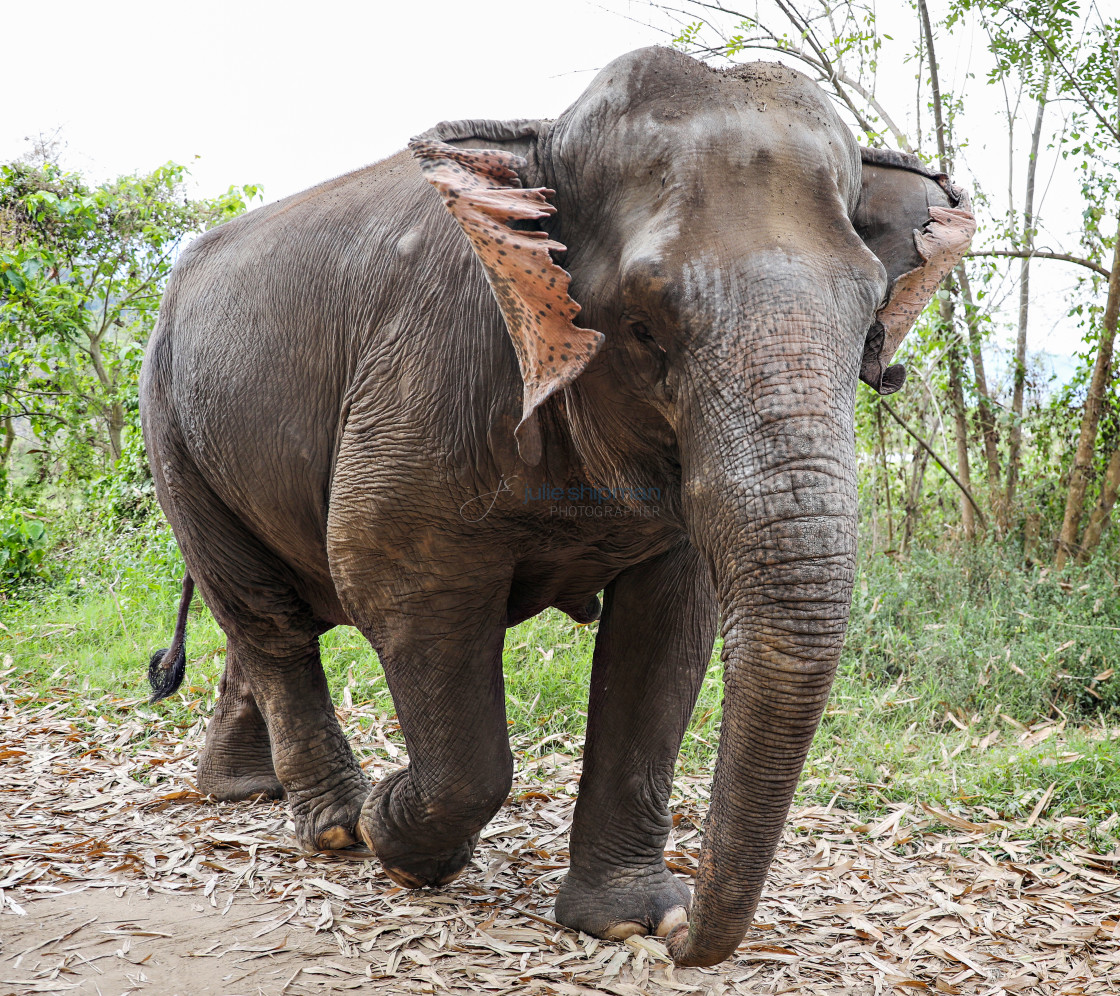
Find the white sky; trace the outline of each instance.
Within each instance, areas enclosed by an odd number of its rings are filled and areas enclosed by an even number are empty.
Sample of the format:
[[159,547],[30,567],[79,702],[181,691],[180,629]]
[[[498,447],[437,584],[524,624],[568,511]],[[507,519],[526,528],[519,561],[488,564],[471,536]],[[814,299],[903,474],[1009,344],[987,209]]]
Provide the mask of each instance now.
[[[520,0],[510,3],[325,0],[295,3],[230,0],[184,4],[129,0],[58,0],[48,5],[21,2],[6,9],[4,65],[8,96],[0,123],[0,162],[26,152],[25,137],[61,128],[66,164],[98,179],[152,168],[170,159],[190,166],[199,194],[212,195],[235,183],[261,183],[268,202],[385,156],[437,121],[462,117],[554,117],[576,98],[603,65],[628,49],[668,41],[667,35],[643,22],[667,23],[643,0]],[[973,139],[956,172],[967,183],[972,170],[1005,207],[1007,128],[999,119],[1003,96],[984,84],[983,48],[977,41],[958,50],[946,44],[940,52],[946,89],[977,73],[967,85],[968,119],[989,116],[993,128]],[[1038,321],[1032,320],[1031,348],[1069,355],[1080,335],[1062,316],[1076,272],[1062,263],[1036,263],[1032,276]],[[1043,201],[1044,244],[1061,251],[1081,207],[1060,173]],[[914,69],[898,46],[884,48],[878,91],[913,118]],[[880,29],[900,38],[914,36],[909,4],[880,3]]]
[[150,169],[170,159],[190,165],[201,194],[214,194],[235,183],[263,183],[266,200],[274,200],[402,149],[411,136],[446,118],[554,117],[576,98],[602,66],[625,51],[666,39],[666,35],[581,0],[520,0],[510,3],[314,0],[297,3],[226,0],[181,4],[147,0],[64,0],[48,5],[15,3],[5,11],[5,75],[11,88],[0,124],[0,162],[24,152],[24,137],[61,126],[74,165],[105,176]]

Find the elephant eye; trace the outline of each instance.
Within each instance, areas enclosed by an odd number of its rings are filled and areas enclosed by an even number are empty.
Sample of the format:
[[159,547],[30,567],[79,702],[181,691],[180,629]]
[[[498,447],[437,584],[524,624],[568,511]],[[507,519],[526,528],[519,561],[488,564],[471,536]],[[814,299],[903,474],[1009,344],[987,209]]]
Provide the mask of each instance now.
[[630,330],[637,339],[644,344],[655,347],[663,352],[664,350],[651,333],[647,325],[641,322],[635,322],[630,324]]

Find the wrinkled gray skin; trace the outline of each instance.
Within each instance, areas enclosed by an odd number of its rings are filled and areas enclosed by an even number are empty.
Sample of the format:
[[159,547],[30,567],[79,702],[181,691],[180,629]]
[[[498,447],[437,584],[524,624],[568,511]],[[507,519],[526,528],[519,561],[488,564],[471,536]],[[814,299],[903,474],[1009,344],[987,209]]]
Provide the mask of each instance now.
[[[864,348],[890,278],[918,263],[911,233],[945,197],[938,185],[911,170],[864,167],[854,140],[818,88],[792,70],[761,63],[725,75],[668,49],[645,49],[615,60],[556,122],[456,122],[433,132],[464,147],[506,149],[525,157],[522,184],[554,188],[557,213],[542,226],[562,243],[582,326],[603,331],[606,343],[578,380],[540,407],[543,459],[534,467],[520,460],[512,432],[521,417],[521,376],[502,316],[467,241],[407,152],[251,213],[197,239],[176,268],[140,380],[144,429],[158,494],[196,584],[228,637],[226,673],[200,765],[199,788],[225,799],[286,792],[304,847],[340,847],[364,838],[396,881],[413,887],[447,882],[466,866],[478,834],[507,798],[512,776],[500,660],[505,629],[553,605],[584,622],[598,615],[597,593],[606,590],[592,672],[583,776],[571,837],[571,868],[557,899],[557,920],[598,936],[671,929],[670,948],[680,964],[711,964],[731,955],[749,925],[831,683],[847,622],[857,543],[853,405],[861,368],[879,370]],[[318,635],[338,624],[356,625],[380,654],[412,763],[370,788],[335,719],[319,658]],[[716,635],[718,617],[725,642],[724,717],[695,899],[664,865],[671,773]],[[581,483],[661,489],[660,513],[646,516],[615,500],[612,517],[557,517],[549,502],[524,503],[524,489]]]

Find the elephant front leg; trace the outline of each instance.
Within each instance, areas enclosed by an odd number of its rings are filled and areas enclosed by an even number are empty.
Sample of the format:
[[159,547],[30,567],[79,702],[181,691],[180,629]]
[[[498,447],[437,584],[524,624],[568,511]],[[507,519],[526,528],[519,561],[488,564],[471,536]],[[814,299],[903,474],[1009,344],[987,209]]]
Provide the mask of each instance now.
[[276,799],[283,798],[284,790],[276,774],[267,727],[238,659],[237,640],[228,639],[225,670],[220,683],[217,704],[207,727],[205,746],[200,757],[197,782],[200,793],[224,801],[236,801],[257,797]]
[[675,761],[712,652],[716,623],[716,603],[706,568],[692,546],[683,546],[624,572],[607,589],[594,655],[582,776],[571,836],[571,867],[556,900],[556,919],[567,926],[593,935],[618,939],[638,933],[666,933],[687,918],[690,892],[665,866],[664,846],[672,824],[668,803]]
[[410,757],[409,767],[390,774],[374,787],[363,808],[358,830],[368,846],[376,852],[391,880],[408,888],[443,885],[457,877],[469,863],[480,832],[506,800],[512,783],[513,761],[508,742],[501,657],[504,635],[504,601],[481,602],[477,593],[442,593],[420,605],[414,603],[386,618],[378,650]]

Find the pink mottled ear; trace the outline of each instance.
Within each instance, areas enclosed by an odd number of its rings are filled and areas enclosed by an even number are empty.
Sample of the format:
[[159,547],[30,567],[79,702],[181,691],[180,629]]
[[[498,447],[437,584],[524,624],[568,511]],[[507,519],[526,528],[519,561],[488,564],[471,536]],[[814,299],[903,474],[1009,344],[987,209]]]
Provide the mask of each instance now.
[[939,283],[966,251],[976,228],[967,192],[954,184],[946,174],[933,172],[913,156],[892,150],[861,149],[862,169],[861,197],[851,220],[859,236],[884,265],[888,282],[888,298],[877,313],[866,338],[860,377],[881,394],[891,394],[902,386],[906,377],[904,366],[890,362],[903,339],[937,289]]
[[941,281],[964,255],[976,230],[976,221],[968,209],[967,196],[961,193],[961,207],[953,208],[929,205],[929,219],[923,229],[914,231],[914,244],[924,263],[898,276],[891,290],[888,300],[875,316],[884,328],[883,358],[889,361],[916,320],[935,293]]
[[526,164],[520,157],[500,150],[461,149],[435,140],[415,139],[409,145],[426,179],[440,192],[448,209],[470,240],[503,315],[516,352],[523,381],[522,419],[514,432],[523,461],[534,466],[541,459],[541,440],[535,412],[539,405],[554,392],[573,382],[602,345],[602,333],[573,325],[581,307],[568,294],[570,275],[553,261],[548,252],[566,250],[541,231],[513,229],[510,221],[544,218],[556,212],[546,198],[554,192],[545,188],[522,188],[514,167]]

